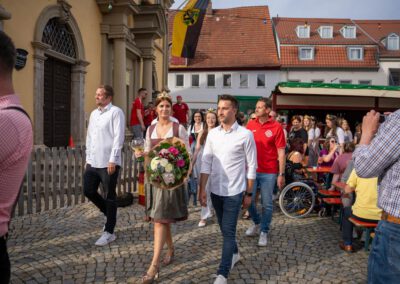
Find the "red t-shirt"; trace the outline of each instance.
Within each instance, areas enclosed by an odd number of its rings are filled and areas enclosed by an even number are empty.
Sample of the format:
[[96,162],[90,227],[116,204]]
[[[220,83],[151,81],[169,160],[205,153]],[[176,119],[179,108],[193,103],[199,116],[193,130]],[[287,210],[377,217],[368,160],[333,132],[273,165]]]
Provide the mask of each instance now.
[[258,165],[257,172],[260,173],[278,173],[279,168],[278,161],[278,149],[285,148],[286,144],[283,130],[281,125],[276,121],[272,121],[268,120],[266,123],[262,124],[260,123],[258,117],[257,119],[248,121],[247,128],[253,133],[256,145],[257,151],[257,161]]
[[181,124],[186,123],[187,123],[187,114],[189,109],[186,103],[183,103],[179,104],[177,103],[173,105],[173,109],[174,115],[173,115]]
[[151,110],[147,109],[146,111],[145,109],[144,116],[144,122],[145,126],[150,126],[152,121],[153,121],[155,117],[156,119],[156,114],[154,110]]
[[137,116],[137,110],[139,109],[141,110],[142,118],[144,118],[144,107],[140,99],[138,98],[136,98],[132,105],[131,114],[130,126],[136,125],[140,124],[140,123]]

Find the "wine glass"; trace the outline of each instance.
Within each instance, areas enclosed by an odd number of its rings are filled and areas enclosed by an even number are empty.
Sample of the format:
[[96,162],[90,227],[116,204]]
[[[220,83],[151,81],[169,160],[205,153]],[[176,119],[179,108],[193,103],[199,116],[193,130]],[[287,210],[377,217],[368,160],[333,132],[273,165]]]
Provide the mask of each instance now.
[[[145,142],[143,138],[135,138],[130,142],[130,146],[133,151],[138,155],[143,153],[144,151],[144,142]],[[136,161],[140,162],[144,161],[144,157],[143,156],[135,159],[138,160]]]

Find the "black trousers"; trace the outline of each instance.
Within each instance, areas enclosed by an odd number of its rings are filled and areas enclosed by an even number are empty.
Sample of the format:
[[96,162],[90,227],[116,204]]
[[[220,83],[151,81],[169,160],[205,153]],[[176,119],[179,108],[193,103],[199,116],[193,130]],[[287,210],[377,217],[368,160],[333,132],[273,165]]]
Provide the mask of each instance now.
[[0,284],[8,284],[10,281],[10,273],[11,275],[10,268],[10,263],[9,256],[7,251],[7,247],[6,240],[4,237],[0,237]]
[[[105,226],[105,231],[113,234],[116,223],[117,207],[116,192],[116,188],[120,166],[116,166],[115,172],[110,176],[107,172],[107,168],[95,168],[88,164],[85,171],[84,176],[84,193],[87,198],[97,206],[102,213],[106,216],[107,220]],[[101,182],[103,186],[104,191],[106,198],[104,199],[98,192],[98,188]]]

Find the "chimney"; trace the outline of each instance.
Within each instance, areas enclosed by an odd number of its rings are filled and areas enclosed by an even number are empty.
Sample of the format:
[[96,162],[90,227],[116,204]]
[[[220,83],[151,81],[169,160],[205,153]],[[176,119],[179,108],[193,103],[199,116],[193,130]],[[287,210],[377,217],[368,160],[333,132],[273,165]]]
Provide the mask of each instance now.
[[206,13],[206,15],[211,16],[213,14],[212,7],[212,2],[213,1],[209,0],[209,2],[207,6]]

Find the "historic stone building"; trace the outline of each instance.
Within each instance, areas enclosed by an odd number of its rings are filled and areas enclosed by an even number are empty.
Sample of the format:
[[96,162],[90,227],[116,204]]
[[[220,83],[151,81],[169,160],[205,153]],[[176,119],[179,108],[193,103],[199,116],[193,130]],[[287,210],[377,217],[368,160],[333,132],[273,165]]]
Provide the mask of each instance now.
[[168,58],[167,23],[166,13],[172,4],[173,0],[87,0],[83,1],[79,0],[0,0],[0,28],[12,37],[18,51],[18,62],[14,76],[14,84],[24,106],[32,117],[34,125],[35,145],[58,146],[66,146],[71,134],[76,144],[84,143],[88,117],[95,106],[94,94],[99,84],[111,84],[115,91],[114,104],[122,108],[126,114],[128,127],[131,104],[138,88],[144,87],[151,91],[160,90],[167,87]]

